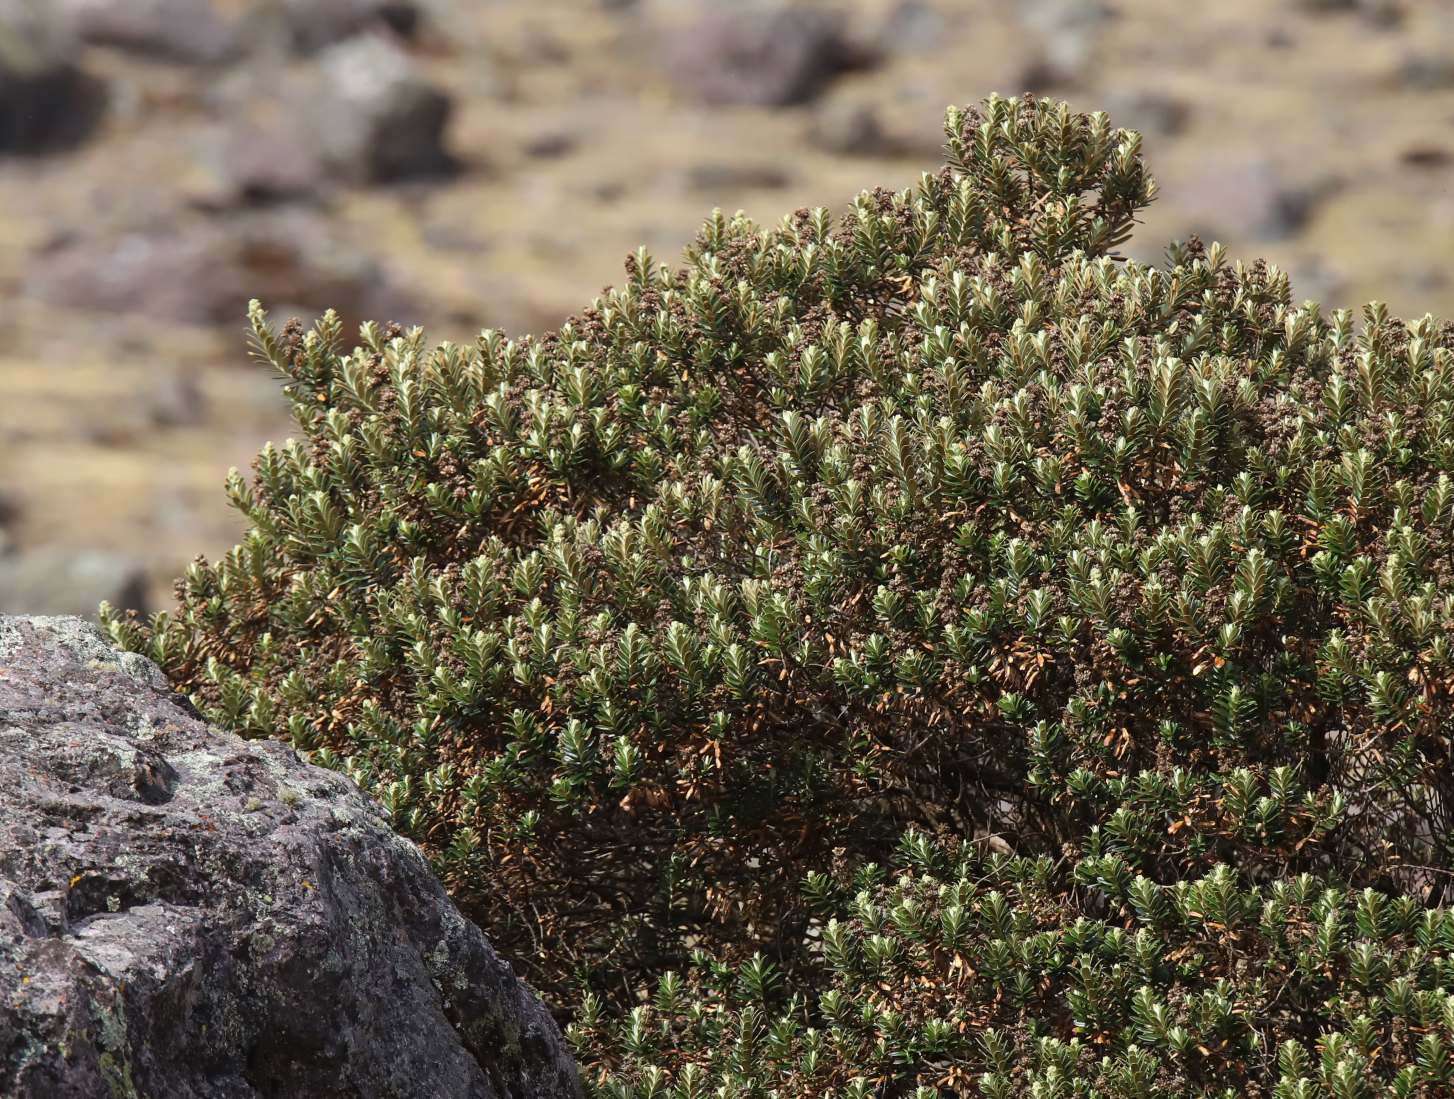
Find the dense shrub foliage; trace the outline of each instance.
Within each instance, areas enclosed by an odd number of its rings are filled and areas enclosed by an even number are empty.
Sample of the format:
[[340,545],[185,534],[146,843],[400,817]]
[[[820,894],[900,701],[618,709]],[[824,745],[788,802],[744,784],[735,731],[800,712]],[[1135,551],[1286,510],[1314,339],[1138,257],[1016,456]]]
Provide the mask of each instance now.
[[[282,373],[303,437],[260,454],[251,484],[234,475],[228,490],[252,529],[223,561],[197,563],[178,585],[179,609],[144,622],[106,615],[120,644],[150,654],[216,720],[254,736],[279,736],[352,774],[431,855],[457,897],[560,1007],[581,1003],[581,1043],[621,1094],[911,1094],[915,1087],[991,1095],[1355,1094],[1383,1079],[1399,1094],[1438,1094],[1450,1032],[1445,889],[1451,858],[1454,485],[1454,331],[1440,324],[1296,305],[1275,266],[1235,264],[1193,240],[1151,268],[1112,255],[1155,190],[1132,132],[1028,97],[948,113],[948,165],[903,193],[865,192],[843,218],[803,210],[773,230],[714,214],[677,272],[637,254],[623,284],[551,335],[428,349],[421,333],[367,326],[349,351],[334,318],[275,332],[255,309],[256,351]],[[618,1023],[633,987],[685,962],[705,950],[681,993]],[[905,883],[871,880],[909,828],[919,857]]]
[[1333,888],[1305,873],[1261,888],[1243,886],[1226,866],[1167,887],[1155,884],[1114,854],[1087,858],[1069,875],[1051,861],[960,850],[954,858],[921,836],[907,836],[896,881],[871,867],[846,891],[813,881],[827,917],[819,940],[829,987],[811,1003],[789,994],[773,964],[759,957],[737,968],[703,959],[688,978],[664,974],[651,999],[620,1019],[606,1019],[595,1001],[586,1002],[571,1036],[591,1056],[602,1095],[681,1099],[719,1094],[840,1096],[969,1094],[990,1097],[1274,1096],[1278,1098],[1454,1095],[1454,912],[1426,909],[1412,898]]

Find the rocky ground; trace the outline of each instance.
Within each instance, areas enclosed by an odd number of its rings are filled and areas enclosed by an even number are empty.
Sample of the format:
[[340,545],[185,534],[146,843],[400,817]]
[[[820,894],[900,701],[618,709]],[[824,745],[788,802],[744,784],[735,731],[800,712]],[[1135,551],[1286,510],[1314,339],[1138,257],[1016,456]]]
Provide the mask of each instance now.
[[554,324],[617,277],[622,257],[640,243],[671,259],[713,206],[744,209],[766,222],[803,205],[841,205],[864,185],[906,185],[937,162],[941,109],[997,91],[1054,93],[1140,129],[1163,192],[1130,252],[1154,259],[1167,239],[1194,231],[1290,269],[1297,294],[1338,305],[1379,297],[1400,313],[1454,312],[1454,4],[1447,0],[1236,0],[1194,6],[1143,0],[847,0],[797,3],[610,0],[0,0],[0,610],[86,612],[98,598],[162,605],[167,581],[194,552],[221,553],[240,532],[219,488],[228,465],[244,466],[264,439],[289,433],[273,380],[247,360],[241,328],[246,298],[259,295],[281,316],[337,307],[348,317],[426,323],[437,338],[464,339],[486,324],[522,333]]

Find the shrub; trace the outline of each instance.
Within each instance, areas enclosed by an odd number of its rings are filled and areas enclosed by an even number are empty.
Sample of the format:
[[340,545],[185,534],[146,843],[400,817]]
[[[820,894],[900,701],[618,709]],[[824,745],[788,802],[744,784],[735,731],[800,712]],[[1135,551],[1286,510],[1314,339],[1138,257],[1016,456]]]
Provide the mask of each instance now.
[[1170,886],[1156,885],[1115,854],[1085,859],[1070,873],[1049,858],[1013,857],[965,847],[950,852],[911,832],[906,838],[896,881],[872,866],[841,890],[819,875],[812,882],[825,916],[819,943],[828,987],[816,998],[791,993],[771,962],[758,956],[737,968],[703,957],[689,975],[663,974],[649,1000],[617,1019],[587,999],[570,1034],[593,1071],[594,1094],[607,1097],[747,1095],[840,1096],[1145,1097],[1336,1099],[1357,1096],[1448,1096],[1454,1086],[1454,912],[1426,909],[1412,898],[1338,888],[1305,873],[1262,887],[1246,887],[1227,866]]
[[[1293,304],[1285,274],[1189,241],[1152,268],[1113,255],[1155,190],[1132,132],[1029,96],[947,113],[948,165],[909,191],[863,193],[843,218],[802,210],[771,231],[716,213],[674,273],[638,252],[622,284],[551,335],[427,349],[421,332],[366,326],[350,352],[332,314],[309,332],[252,314],[257,353],[282,373],[304,440],[263,449],[251,484],[234,474],[228,491],[252,528],[223,561],[195,564],[178,586],[179,609],[143,622],[106,614],[120,644],[150,654],[215,720],[254,736],[279,736],[355,777],[430,854],[455,895],[562,1008],[592,987],[610,1012],[640,982],[704,949],[703,965],[742,965],[760,951],[802,994],[862,995],[852,973],[825,968],[803,879],[887,861],[907,826],[947,843],[995,843],[1021,859],[992,867],[1002,893],[1032,877],[1025,927],[1063,939],[1087,920],[1134,937],[1137,917],[1082,868],[1102,864],[1163,891],[1221,882],[1252,906],[1300,888],[1318,920],[1375,887],[1416,908],[1440,903],[1451,860],[1450,548],[1454,545],[1454,332],[1444,325]],[[1145,970],[1140,980],[1180,1012],[1188,997],[1238,992],[1231,968]],[[1234,997],[1245,1018],[1291,1010],[1294,1038],[1343,1017],[1327,1004],[1294,1010],[1251,989]],[[1113,1017],[1095,1018],[1072,1056],[1141,1062]],[[913,964],[927,994],[976,1027],[979,992],[944,985],[938,958]],[[1215,928],[1157,927],[1168,952],[1210,950]],[[1020,975],[1053,1001],[1067,974],[1035,955]],[[1432,995],[1434,978],[1392,938],[1367,937]],[[1044,1030],[1025,1021],[1011,1046],[1033,1062]],[[1245,940],[1249,958],[1274,957],[1277,928]],[[1075,1020],[1050,1014],[1055,1041],[1070,1042]],[[1239,1088],[1234,1067],[1195,1077]],[[883,1056],[901,1067],[920,1055],[890,1044]]]

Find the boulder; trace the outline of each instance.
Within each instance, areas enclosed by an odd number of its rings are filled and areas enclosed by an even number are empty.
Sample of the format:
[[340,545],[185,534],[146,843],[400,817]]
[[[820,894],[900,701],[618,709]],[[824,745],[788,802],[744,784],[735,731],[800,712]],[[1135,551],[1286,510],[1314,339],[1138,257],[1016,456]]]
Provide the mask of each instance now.
[[139,227],[123,234],[82,234],[60,238],[31,260],[23,290],[28,294],[58,307],[94,312],[123,313],[203,326],[237,323],[251,297],[260,297],[278,310],[314,314],[335,307],[350,325],[367,318],[406,320],[415,312],[409,297],[377,258],[364,251],[335,224],[313,208],[298,207],[256,211],[207,220],[179,219],[172,225]]
[[1185,100],[1153,87],[1129,88],[1122,87],[1110,90],[1105,97],[1105,110],[1109,113],[1114,125],[1135,130],[1151,139],[1175,136],[1183,131],[1191,116],[1191,107]]
[[691,165],[683,174],[687,188],[691,191],[712,194],[728,194],[749,190],[772,190],[786,187],[791,181],[790,175],[780,166],[773,163],[741,161],[710,161]]
[[1400,22],[1404,14],[1404,0],[1294,0],[1294,6],[1315,15],[1326,14],[1358,13],[1375,26],[1384,27],[1392,26]]
[[62,614],[92,616],[103,599],[122,609],[145,612],[151,609],[150,586],[144,562],[129,555],[101,549],[66,549],[41,545],[21,548],[0,557],[0,614],[27,613]]
[[871,63],[870,51],[847,36],[842,19],[836,13],[810,4],[770,3],[750,0],[742,4],[703,6],[690,18],[670,29],[666,37],[665,54],[669,73],[677,86],[693,98],[710,105],[788,106],[812,100],[837,74]]
[[46,0],[70,25],[83,41],[159,60],[191,64],[215,64],[232,60],[260,47],[276,48],[309,55],[368,31],[382,31],[406,40],[415,37],[421,22],[419,6],[411,0],[254,0],[249,4],[227,0]]
[[44,153],[73,147],[88,135],[104,112],[107,97],[104,85],[78,67],[78,44],[68,19],[48,0],[0,0],[0,155]]
[[459,165],[446,146],[446,132],[453,110],[453,98],[426,77],[397,36],[376,32],[363,34],[318,52],[308,63],[281,67],[261,62],[229,74],[214,85],[209,99],[220,123],[199,146],[200,156],[217,186],[203,201],[218,210],[327,200],[339,184],[385,184],[450,175]]
[[1025,0],[1014,8],[1019,20],[1029,34],[1031,49],[1030,59],[1021,79],[1028,90],[1039,91],[1083,82],[1094,69],[1095,53],[1104,28],[1116,15],[1116,10],[1100,0]]
[[12,529],[19,518],[20,513],[18,505],[12,496],[0,489],[0,562],[14,550],[14,538]]
[[1208,239],[1238,239],[1285,240],[1295,235],[1307,224],[1320,201],[1337,186],[1336,180],[1301,181],[1290,178],[1278,164],[1263,156],[1257,154],[1240,157],[1229,157],[1209,164],[1176,190],[1188,219],[1187,230]]
[[1454,48],[1445,43],[1439,43],[1432,46],[1423,45],[1405,54],[1398,63],[1395,77],[1403,87],[1420,92],[1444,90],[1454,86]]
[[423,78],[406,52],[385,35],[363,35],[325,50],[317,57],[320,80],[315,86],[299,89],[296,106],[323,160],[338,176],[355,183],[382,183],[447,174],[456,164],[444,145],[445,130],[452,110],[452,101],[444,92]]
[[389,830],[375,805],[339,774],[307,764],[282,743],[245,741],[206,725],[152,663],[136,654],[117,654],[98,630],[76,619],[0,618],[0,907],[0,1093],[12,1099],[95,1099],[106,1096],[181,1099],[496,1099],[563,1099],[580,1095],[579,1077],[551,1015],[452,904],[418,849]]
[[143,397],[145,416],[151,426],[162,428],[194,428],[205,424],[209,410],[206,396],[195,375],[191,373],[178,372],[163,375],[150,385]]
[[281,12],[292,47],[300,53],[313,53],[370,30],[385,30],[404,39],[414,38],[422,21],[420,7],[410,0],[282,0]]
[[258,123],[246,118],[234,119],[222,130],[211,165],[219,188],[205,200],[220,209],[264,206],[293,202],[318,203],[328,198],[333,180],[317,149],[299,124],[296,115],[284,118],[274,117]]
[[950,26],[944,14],[937,5],[926,0],[899,0],[886,15],[875,37],[875,45],[883,54],[906,54],[927,53],[943,45],[948,37]]
[[214,226],[178,225],[166,228],[143,228],[118,234],[65,233],[50,241],[29,263],[23,288],[27,295],[57,306],[89,312],[128,313],[190,324],[214,324],[242,316],[249,291],[238,268],[227,260],[232,248],[228,234]]
[[217,64],[237,56],[242,44],[242,21],[234,6],[230,13],[214,0],[127,0],[122,4],[111,0],[55,0],[68,13],[79,36],[88,43],[116,48],[154,59],[193,64]]
[[1404,0],[1359,0],[1358,9],[1364,20],[1376,28],[1387,29],[1398,26],[1406,16]]
[[876,107],[872,102],[857,100],[836,100],[824,104],[815,111],[808,133],[809,142],[821,150],[837,155],[867,157],[895,155],[902,151],[902,144],[886,131]]

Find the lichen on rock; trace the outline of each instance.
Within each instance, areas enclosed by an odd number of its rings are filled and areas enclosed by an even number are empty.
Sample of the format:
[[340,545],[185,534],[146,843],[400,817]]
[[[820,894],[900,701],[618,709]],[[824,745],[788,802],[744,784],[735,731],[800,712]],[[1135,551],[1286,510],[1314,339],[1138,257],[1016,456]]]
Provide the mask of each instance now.
[[93,626],[69,618],[0,618],[0,932],[0,1094],[21,1099],[165,1096],[226,1097],[562,1097],[579,1095],[578,1077],[552,1018],[476,927],[458,914],[414,845],[392,834],[369,801],[344,777],[310,765],[278,742],[248,742],[206,725],[145,658],[115,652]]

